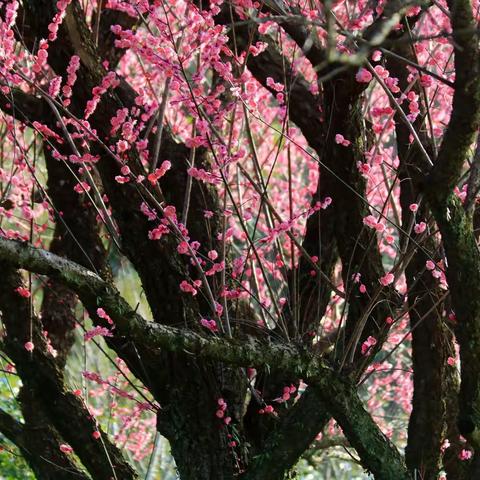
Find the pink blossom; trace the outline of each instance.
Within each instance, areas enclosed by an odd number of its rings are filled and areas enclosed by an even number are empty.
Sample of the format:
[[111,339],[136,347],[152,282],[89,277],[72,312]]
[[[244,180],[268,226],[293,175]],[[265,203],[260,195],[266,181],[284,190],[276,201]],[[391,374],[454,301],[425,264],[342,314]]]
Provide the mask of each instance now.
[[197,294],[197,289],[195,288],[189,283],[185,280],[183,280],[180,284],[180,288],[182,292],[189,293],[191,293],[193,297],[194,296]]
[[225,262],[223,260],[222,262],[214,263],[210,269],[205,272],[207,276],[211,276],[224,270],[225,266]]
[[113,321],[103,308],[97,308],[97,310],[96,312],[99,318],[101,318],[105,320],[110,324],[113,324]]
[[59,447],[60,451],[66,454],[70,454],[74,452],[73,451],[72,447],[66,444],[61,444]]
[[426,230],[427,226],[425,222],[421,222],[417,224],[416,223],[414,227],[414,231],[416,234],[420,234],[422,233]]
[[90,340],[96,336],[108,337],[112,337],[113,336],[110,330],[104,327],[98,326],[96,326],[84,334],[84,338],[85,342]]
[[189,253],[189,247],[188,242],[184,241],[181,241],[177,247],[177,249],[178,253],[183,254],[185,254],[184,255]]
[[167,226],[163,225],[159,225],[158,227],[148,232],[148,238],[151,240],[157,240],[161,239],[162,236],[169,233],[169,230]]
[[394,275],[391,273],[387,273],[387,274],[380,278],[380,282],[383,286],[387,286],[393,283],[395,279]]
[[81,194],[89,192],[91,188],[89,184],[86,182],[81,182],[77,184],[76,184],[74,188],[74,191],[79,194]]
[[368,215],[368,216],[363,218],[363,223],[367,226],[371,228],[375,228],[376,224],[377,226],[377,221],[373,215]]
[[434,270],[436,266],[434,262],[430,260],[427,260],[426,263],[426,269],[429,270]]
[[117,183],[124,184],[129,182],[130,181],[130,177],[118,175],[114,177],[114,178]]
[[341,144],[343,146],[347,147],[352,143],[348,140],[346,140],[342,134],[336,134],[335,137],[335,141],[337,144]]
[[146,202],[142,202],[141,206],[140,207],[141,212],[151,221],[156,219],[157,216],[155,212],[150,208]]
[[361,347],[361,351],[362,355],[365,355],[369,354],[370,351],[372,346],[376,345],[377,341],[375,337],[369,336],[363,343]]
[[329,206],[330,206],[333,200],[332,199],[332,198],[327,196],[327,198],[326,196],[321,204],[321,209],[325,210]]
[[160,178],[164,176],[166,173],[171,167],[171,162],[167,160],[166,160],[164,161],[163,161],[161,166],[154,171],[154,172],[149,174],[147,178],[152,185],[156,184]]
[[206,170],[200,168],[192,167],[187,170],[188,174],[194,178],[202,181],[206,183],[215,184],[221,184],[221,177],[211,172],[207,172]]
[[55,98],[59,95],[61,86],[62,78],[58,76],[52,79],[49,85],[49,87],[48,91],[50,96],[54,98]]
[[372,80],[373,76],[372,75],[369,71],[364,68],[360,68],[355,77],[358,83],[368,83]]
[[213,320],[209,320],[207,319],[203,318],[199,321],[202,326],[215,333],[218,332],[218,327],[216,321],[212,319]]
[[99,155],[93,155],[87,152],[82,155],[83,156],[78,156],[73,154],[69,156],[69,160],[73,163],[88,163],[95,163],[99,161],[100,157]]
[[208,258],[213,261],[217,259],[218,258],[218,254],[216,250],[212,250],[208,252]]
[[117,151],[118,153],[122,153],[128,150],[130,147],[127,141],[123,140],[119,140],[116,145]]
[[368,163],[360,162],[361,161],[357,162],[357,167],[360,172],[364,175],[368,175],[369,174],[371,170],[371,166]]
[[451,445],[450,441],[447,439],[445,439],[440,448],[440,450],[442,453],[442,454],[444,453],[446,449],[448,449]]
[[277,91],[278,92],[282,92],[284,89],[284,85],[281,83],[276,83],[271,77],[267,77],[266,82],[267,86]]
[[25,351],[26,349],[28,352],[32,352],[34,350],[34,346],[33,342],[29,341],[24,344]]
[[398,86],[398,78],[388,77],[390,78],[388,78],[384,80],[386,85],[392,93],[398,93],[400,92],[400,88]]
[[433,84],[433,79],[431,76],[427,75],[421,75],[420,78],[420,85],[425,88],[431,87]]
[[164,208],[164,215],[166,218],[175,219],[176,217],[176,208],[173,206],[169,205]]
[[472,451],[466,449],[462,449],[458,456],[459,459],[463,461],[468,460],[472,458]]
[[264,408],[264,412],[268,414],[273,413],[274,411],[274,407],[272,405],[268,405]]

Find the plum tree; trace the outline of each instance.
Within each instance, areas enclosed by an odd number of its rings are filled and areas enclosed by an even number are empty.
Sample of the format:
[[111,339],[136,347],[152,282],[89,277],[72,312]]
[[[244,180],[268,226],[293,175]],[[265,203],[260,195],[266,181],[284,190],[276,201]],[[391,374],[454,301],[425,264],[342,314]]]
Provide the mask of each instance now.
[[480,74],[478,34],[479,2],[463,0],[222,1],[174,0],[4,0],[0,6],[0,266],[1,356],[3,381],[0,434],[18,449],[38,479],[150,479],[160,436],[168,440],[180,479],[278,480],[292,476],[299,458],[313,459],[325,446],[340,445],[377,479],[471,479],[480,475],[480,258],[478,232]]

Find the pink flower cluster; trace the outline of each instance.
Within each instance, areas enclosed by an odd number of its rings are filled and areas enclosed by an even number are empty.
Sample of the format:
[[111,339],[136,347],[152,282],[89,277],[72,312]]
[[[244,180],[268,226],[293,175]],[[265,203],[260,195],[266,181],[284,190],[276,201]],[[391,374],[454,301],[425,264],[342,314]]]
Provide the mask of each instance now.
[[287,401],[291,399],[292,395],[296,392],[297,388],[292,384],[288,386],[283,387],[283,389],[282,396],[273,400],[279,403],[287,402]]
[[217,323],[215,320],[211,319],[211,320],[203,318],[199,321],[201,325],[209,330],[214,333],[218,332],[218,328]]
[[39,47],[37,53],[35,64],[33,65],[32,70],[36,73],[37,73],[41,72],[44,67],[46,66],[48,58],[48,44],[46,40],[42,39],[39,43]]
[[274,414],[275,412],[274,407],[271,405],[266,405],[264,408],[260,409],[258,413],[261,414]]
[[217,418],[222,419],[223,419],[223,423],[228,426],[231,422],[231,417],[225,415],[226,413],[227,408],[227,404],[225,400],[222,398],[218,398],[217,403],[218,407],[215,414]]
[[114,323],[113,321],[103,308],[97,308],[97,310],[96,312],[99,318],[103,319],[103,320],[107,321],[108,324],[113,325]]
[[97,336],[108,337],[112,337],[113,335],[111,331],[107,328],[99,326],[96,326],[84,334],[84,339],[85,341],[89,341],[93,338]]
[[345,147],[348,147],[351,143],[349,140],[345,139],[343,135],[341,134],[336,134],[335,137],[335,143],[338,144],[339,144]]
[[368,83],[372,80],[373,76],[368,70],[362,67],[363,68],[360,68],[355,77],[357,82],[362,83]]
[[362,343],[361,350],[362,355],[369,355],[373,346],[377,344],[377,342],[376,338],[370,336]]
[[69,64],[67,68],[67,79],[65,84],[62,88],[63,103],[66,107],[70,105],[70,98],[72,94],[72,88],[75,83],[77,79],[76,73],[80,66],[80,57],[77,55],[73,55],[70,60]]
[[191,284],[185,280],[183,280],[180,284],[180,290],[185,293],[189,293],[193,296],[194,296],[198,293],[197,289],[201,287],[202,283],[202,281],[200,280],[196,280],[191,283],[193,284]]
[[148,238],[151,240],[159,240],[161,239],[163,235],[165,235],[169,233],[169,228],[165,225],[159,225],[159,226],[148,232]]
[[192,167],[188,169],[187,173],[194,178],[198,180],[202,181],[206,183],[217,185],[221,183],[221,177],[213,173],[207,171],[201,168]]
[[100,156],[98,155],[93,155],[87,152],[88,153],[85,153],[81,156],[80,157],[74,154],[70,155],[69,154],[69,158],[70,162],[80,164],[84,163],[91,164],[98,162],[100,160]]
[[363,219],[363,223],[367,226],[374,229],[379,232],[383,232],[385,230],[385,226],[384,223],[377,221],[375,217],[373,215],[369,215]]
[[160,167],[156,168],[154,172],[149,174],[147,178],[152,185],[155,185],[161,177],[163,177],[166,173],[171,167],[171,162],[167,160],[166,160],[164,161],[163,161]]
[[395,277],[394,274],[390,273],[388,273],[380,278],[380,282],[383,286],[387,286],[391,284],[395,281]]
[[48,25],[49,35],[49,41],[54,41],[57,39],[57,35],[59,27],[65,15],[66,10],[71,0],[58,0],[56,4],[58,10],[53,18],[52,22]]
[[115,89],[120,83],[117,77],[116,73],[111,71],[106,74],[102,81],[101,85],[93,88],[92,91],[93,98],[87,102],[85,109],[84,118],[87,119],[95,112],[97,106],[100,101],[102,95],[106,93],[110,89]]

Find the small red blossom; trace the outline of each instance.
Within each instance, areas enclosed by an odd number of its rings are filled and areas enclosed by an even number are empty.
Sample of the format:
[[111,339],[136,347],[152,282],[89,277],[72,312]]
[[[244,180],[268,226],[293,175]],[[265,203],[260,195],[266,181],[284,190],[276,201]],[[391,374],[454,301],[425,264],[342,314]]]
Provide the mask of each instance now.
[[395,279],[394,275],[391,273],[387,273],[387,274],[380,278],[380,282],[383,286],[387,286],[393,283]]
[[73,448],[67,444],[61,444],[59,448],[61,452],[66,453],[64,454],[69,454],[73,453]]
[[15,289],[15,291],[21,296],[25,298],[29,298],[31,297],[31,293],[28,288],[22,287],[21,286]]

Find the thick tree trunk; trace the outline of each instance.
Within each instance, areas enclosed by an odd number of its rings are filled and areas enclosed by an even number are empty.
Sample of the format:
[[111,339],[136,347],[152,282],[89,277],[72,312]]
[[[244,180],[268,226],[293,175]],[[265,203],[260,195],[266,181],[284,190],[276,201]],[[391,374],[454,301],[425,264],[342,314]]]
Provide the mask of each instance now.
[[[172,354],[171,365],[173,373],[170,377],[171,384],[165,386],[169,397],[157,416],[157,424],[159,432],[168,438],[175,461],[182,480],[203,480],[212,479],[225,480],[235,478],[245,466],[246,461],[245,457],[246,447],[243,441],[241,421],[243,415],[242,411],[246,393],[246,380],[241,369],[221,369],[213,364],[200,363],[192,359],[175,358]],[[217,418],[216,413],[219,409],[218,401],[221,397],[227,405],[223,418]],[[231,416],[231,423],[227,424],[224,419]],[[235,447],[231,442],[235,441]]]

